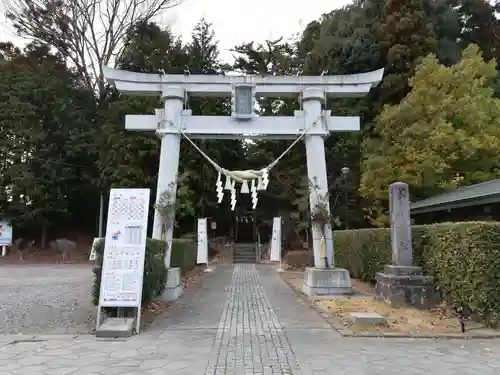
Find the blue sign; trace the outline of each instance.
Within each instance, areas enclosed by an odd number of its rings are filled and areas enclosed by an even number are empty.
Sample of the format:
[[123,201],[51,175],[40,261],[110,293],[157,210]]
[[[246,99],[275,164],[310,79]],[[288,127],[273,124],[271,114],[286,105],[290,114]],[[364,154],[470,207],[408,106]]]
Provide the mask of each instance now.
[[9,222],[8,222],[4,220],[0,220],[0,246],[10,246],[12,243],[13,232],[12,227]]

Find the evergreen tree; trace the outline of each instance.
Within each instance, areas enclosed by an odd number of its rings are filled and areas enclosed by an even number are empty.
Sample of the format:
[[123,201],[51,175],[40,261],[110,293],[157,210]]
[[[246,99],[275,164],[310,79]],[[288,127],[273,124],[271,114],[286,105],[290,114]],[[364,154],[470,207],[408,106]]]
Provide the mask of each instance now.
[[449,68],[439,64],[434,55],[426,58],[418,68],[415,75],[411,80],[412,90],[400,104],[384,108],[377,121],[376,128],[379,139],[373,142],[366,150],[361,189],[366,196],[374,201],[376,210],[372,214],[378,223],[384,223],[388,197],[388,185],[397,180],[405,181],[411,185],[412,199],[416,200],[436,194],[442,190],[475,183],[498,177],[499,173],[500,132],[497,125],[500,120],[500,100],[494,97],[490,84],[497,76],[494,61],[484,62],[477,46],[470,46],[465,50],[461,62]]
[[94,102],[92,93],[83,87],[75,74],[68,70],[61,55],[51,53],[48,46],[36,42],[28,45],[22,53],[11,44],[3,44],[0,65],[0,121],[1,127],[0,148],[3,160],[0,173],[0,212],[19,226],[41,230],[41,239],[44,246],[48,227],[79,216],[81,225],[90,217],[91,222],[96,212],[90,208],[88,202],[95,198],[94,179],[95,173],[93,159],[89,158],[93,145],[91,127]]

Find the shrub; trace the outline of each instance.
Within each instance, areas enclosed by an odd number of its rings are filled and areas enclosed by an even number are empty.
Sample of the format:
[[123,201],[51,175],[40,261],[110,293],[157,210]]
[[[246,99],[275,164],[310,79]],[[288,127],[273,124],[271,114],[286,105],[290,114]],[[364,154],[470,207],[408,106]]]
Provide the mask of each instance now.
[[[436,287],[445,302],[460,305],[470,310],[475,317],[491,326],[496,326],[500,321],[500,222],[461,222],[418,226],[412,227],[414,265],[422,266],[427,274],[434,276]],[[363,230],[339,231],[334,234],[335,254],[336,266],[348,269],[353,277],[374,283],[376,272],[381,271],[384,265],[391,263],[390,229],[361,229]]]
[[[216,242],[212,240],[208,239],[208,255],[209,257],[213,257],[218,254],[218,247]],[[198,237],[197,233],[185,233],[179,238],[182,240],[190,240],[197,243]]]
[[294,268],[302,268],[308,266],[314,266],[314,258],[313,253],[307,250],[296,250],[294,251],[289,251],[285,254],[284,259],[284,263],[288,265],[289,267]]
[[180,268],[183,275],[188,271],[192,270],[196,266],[197,256],[197,243],[190,239],[174,239],[173,242],[171,258],[171,267],[176,267]]
[[389,230],[385,229],[363,229],[361,230],[354,230],[338,231],[334,232],[334,258],[335,266],[349,270],[352,277],[370,282],[374,282],[375,273],[381,270],[385,264],[389,263],[391,258]]

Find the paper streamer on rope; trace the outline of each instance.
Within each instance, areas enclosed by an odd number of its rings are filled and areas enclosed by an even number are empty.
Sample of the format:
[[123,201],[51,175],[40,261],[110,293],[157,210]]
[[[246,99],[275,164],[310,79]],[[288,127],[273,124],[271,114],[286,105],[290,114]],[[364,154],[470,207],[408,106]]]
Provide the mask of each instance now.
[[221,173],[219,171],[216,185],[216,189],[218,201],[219,205],[222,201],[224,196],[223,190],[221,177]]
[[252,204],[252,208],[255,209],[257,205],[258,201],[257,188],[255,181],[256,180],[252,180],[251,183],[251,188]]
[[224,190],[226,190],[230,191],[232,187],[231,178],[228,176],[226,176]]
[[248,194],[250,192],[249,189],[248,183],[245,179],[242,184],[241,191],[242,194]]
[[[216,188],[218,203],[222,202],[224,193],[223,190],[229,190],[231,193],[231,208],[234,212],[236,201],[235,180],[242,184],[241,193],[245,194],[252,193],[252,204],[254,210],[258,202],[257,191],[261,191],[266,190],[269,183],[269,171],[296,145],[307,133],[307,127],[293,143],[276,159],[265,168],[258,171],[251,170],[241,171],[230,171],[221,167],[196,145],[185,133],[182,128],[178,126],[172,121],[168,121],[168,124],[177,130],[218,172],[218,179],[216,184]],[[165,123],[164,112],[161,112],[161,119],[158,124],[157,134],[161,134],[161,129]],[[248,181],[252,181],[253,185],[256,178],[257,180],[257,185],[255,189],[249,190]],[[320,120],[324,118],[322,114],[312,123],[311,128]],[[222,188],[221,173],[226,177],[224,188]]]
[[233,182],[231,192],[231,210],[233,211],[235,210],[236,202],[236,189],[234,187],[234,180]]

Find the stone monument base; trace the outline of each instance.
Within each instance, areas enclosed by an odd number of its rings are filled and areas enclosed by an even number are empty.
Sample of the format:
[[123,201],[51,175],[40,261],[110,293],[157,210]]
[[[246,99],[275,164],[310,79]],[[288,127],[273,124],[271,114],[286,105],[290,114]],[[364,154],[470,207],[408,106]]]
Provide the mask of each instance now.
[[162,296],[162,300],[169,302],[177,300],[182,294],[183,290],[181,283],[181,275],[180,268],[169,268],[167,271],[167,278],[166,287],[164,292]]
[[339,268],[328,269],[310,268],[306,268],[304,275],[304,283],[302,289],[303,293],[310,297],[323,297],[341,295],[352,294],[353,292],[349,273],[347,270]]
[[420,309],[433,308],[437,303],[437,298],[434,287],[433,281],[433,277],[422,275],[422,267],[385,265],[383,272],[377,273],[376,278],[377,283],[375,289],[376,298],[387,303],[392,307],[410,306]]

